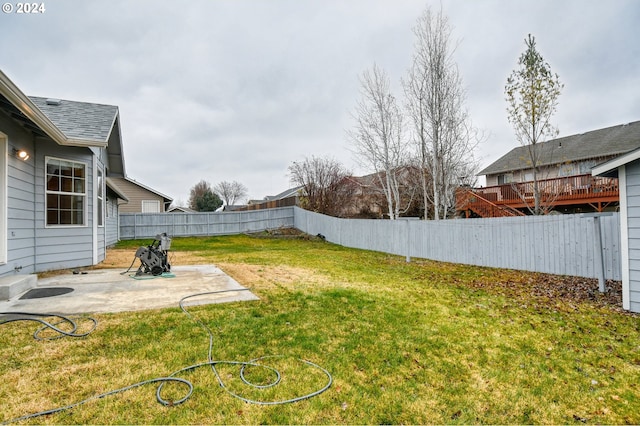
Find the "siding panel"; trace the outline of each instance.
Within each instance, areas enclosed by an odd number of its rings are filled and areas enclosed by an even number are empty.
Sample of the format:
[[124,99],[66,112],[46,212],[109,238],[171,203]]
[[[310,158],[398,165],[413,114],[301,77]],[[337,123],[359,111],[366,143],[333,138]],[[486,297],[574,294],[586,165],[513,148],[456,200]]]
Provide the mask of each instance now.
[[[5,230],[1,230],[0,238],[6,238],[7,248],[7,262],[0,265],[0,276],[14,274],[17,269],[22,273],[34,273],[34,245],[35,241],[33,226],[34,197],[33,195],[35,168],[33,159],[22,161],[11,155],[6,155],[7,175],[7,232],[5,236]],[[33,137],[5,115],[0,114],[0,131],[7,136],[8,151],[13,147],[27,150],[33,157]]]
[[[93,265],[93,209],[92,202],[94,198],[93,189],[93,152],[86,148],[66,147],[62,149],[52,141],[44,140],[38,142],[39,154],[36,159],[35,194],[36,207],[35,211],[36,253],[37,264],[34,272],[40,272],[49,270],[79,267]],[[86,167],[86,198],[85,226],[78,226],[46,227],[45,222],[45,160],[47,156],[84,163]]]
[[630,309],[636,312],[640,312],[640,161],[635,161],[626,165],[625,169],[626,173],[627,209],[629,254],[629,295]]

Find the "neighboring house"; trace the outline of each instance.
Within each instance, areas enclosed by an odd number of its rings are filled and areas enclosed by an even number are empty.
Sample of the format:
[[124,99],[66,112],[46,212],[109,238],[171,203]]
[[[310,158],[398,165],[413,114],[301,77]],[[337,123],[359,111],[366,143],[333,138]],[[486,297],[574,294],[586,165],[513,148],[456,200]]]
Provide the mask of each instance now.
[[[339,215],[340,217],[359,218],[380,218],[389,217],[387,200],[381,182],[386,177],[385,172],[380,172],[359,177],[351,176],[345,178],[342,187],[343,196],[341,198],[345,201]],[[420,187],[419,178],[419,169],[412,167],[404,167],[396,172],[396,178],[399,182],[400,208],[400,215],[407,217],[420,217],[424,215],[420,200],[422,194],[416,189]]]
[[118,186],[129,199],[128,203],[121,205],[120,210],[121,213],[161,213],[166,212],[172,203],[173,199],[139,182],[125,176],[123,177],[115,177],[111,178],[112,182]]
[[16,274],[30,274],[49,270],[94,265],[104,260],[107,246],[117,240],[118,200],[127,200],[123,194],[106,183],[107,176],[124,174],[119,112],[116,106],[26,96],[1,70],[0,73],[0,277]]
[[360,218],[374,218],[378,219],[383,218],[386,212],[386,200],[383,192],[380,188],[380,184],[378,180],[377,174],[371,174],[360,177],[356,176],[349,176],[344,179],[343,190],[348,194],[346,198],[347,202],[344,203],[340,215],[341,217]]
[[268,201],[281,200],[286,199],[292,197],[297,197],[301,194],[300,193],[303,188],[303,186],[295,186],[297,187],[290,188],[278,194],[271,196],[266,196],[263,201]]
[[[276,195],[271,196],[267,196],[262,200],[249,200],[246,206],[231,206],[229,210],[236,211],[256,210],[265,209],[283,207],[298,205],[299,197],[302,187],[303,186],[297,186],[299,187],[290,188]],[[227,210],[223,205],[223,211]]]
[[640,148],[592,168],[592,174],[596,176],[614,178],[619,179],[620,201],[621,260],[622,268],[622,296],[623,308],[635,312],[640,312],[640,232],[637,232],[640,228]]
[[226,205],[226,204],[216,209],[215,213],[216,212],[226,212],[237,211],[246,209],[246,205]]
[[171,207],[166,211],[169,213],[197,213],[196,211],[187,207],[179,206],[173,206],[175,207]]
[[[538,144],[535,153],[538,159],[538,179],[543,203],[547,214],[553,211],[561,213],[600,211],[618,206],[618,195],[617,180],[609,178],[591,176],[591,170],[595,165],[640,147],[640,121],[634,122],[552,140]],[[528,213],[533,203],[533,169],[528,146],[521,146],[514,149],[477,174],[486,176],[486,188],[466,188],[457,192],[457,211],[467,216],[504,216]]]
[[[371,218],[380,219],[388,216],[387,203],[384,193],[381,188],[379,174],[375,173],[363,176],[346,176],[339,181],[328,202],[331,207],[324,212],[335,217],[350,218]],[[274,196],[267,196],[262,200],[250,200],[247,206],[232,206],[232,210],[252,210],[296,205],[308,209],[308,205],[305,201],[308,195],[303,184],[286,190]],[[401,182],[400,190],[402,201],[402,216],[418,216],[422,214],[418,207],[418,194],[410,189],[417,186],[411,182],[416,180],[415,169],[405,168],[397,175]]]

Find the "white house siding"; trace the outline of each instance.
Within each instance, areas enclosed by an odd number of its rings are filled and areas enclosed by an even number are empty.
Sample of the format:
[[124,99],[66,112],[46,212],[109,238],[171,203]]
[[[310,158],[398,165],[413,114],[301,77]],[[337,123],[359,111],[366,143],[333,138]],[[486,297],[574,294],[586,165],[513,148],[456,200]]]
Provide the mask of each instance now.
[[[6,136],[7,148],[6,166],[7,165],[6,229],[0,230],[0,238],[5,238],[7,245],[7,262],[0,265],[0,276],[18,273],[32,273],[34,269],[34,230],[32,225],[34,216],[34,199],[33,195],[34,177],[33,144],[33,137],[14,122],[3,115],[0,115],[0,131]],[[13,148],[27,150],[32,158],[26,161],[18,160],[12,153]]]
[[626,194],[626,206],[627,220],[629,268],[629,310],[636,312],[640,312],[640,159],[630,163],[625,166]]

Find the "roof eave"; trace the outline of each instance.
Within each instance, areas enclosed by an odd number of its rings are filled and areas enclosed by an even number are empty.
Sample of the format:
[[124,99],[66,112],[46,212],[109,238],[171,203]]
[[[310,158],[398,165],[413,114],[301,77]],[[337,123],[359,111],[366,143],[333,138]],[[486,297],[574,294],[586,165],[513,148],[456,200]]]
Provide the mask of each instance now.
[[98,147],[103,148],[107,146],[108,141],[101,141],[73,138],[69,138],[47,118],[45,114],[14,84],[2,70],[0,70],[0,92],[21,112],[57,143],[63,146],[88,147]]
[[83,139],[69,138],[64,137],[64,141],[60,141],[56,140],[58,144],[63,146],[86,147],[91,147],[106,148],[108,145],[108,141],[100,141]]
[[123,179],[129,182],[147,190],[157,195],[162,197],[165,201],[170,203],[174,199],[164,194],[137,181],[133,179],[126,176]]
[[640,159],[640,148],[639,148],[605,162],[601,164],[595,166],[592,170],[592,176],[612,176],[612,172],[617,171],[619,167],[623,166],[633,161]]
[[119,188],[117,184],[110,178],[108,177],[105,179],[107,187],[113,191],[118,197],[119,198],[127,202],[129,201],[129,199],[121,188]]

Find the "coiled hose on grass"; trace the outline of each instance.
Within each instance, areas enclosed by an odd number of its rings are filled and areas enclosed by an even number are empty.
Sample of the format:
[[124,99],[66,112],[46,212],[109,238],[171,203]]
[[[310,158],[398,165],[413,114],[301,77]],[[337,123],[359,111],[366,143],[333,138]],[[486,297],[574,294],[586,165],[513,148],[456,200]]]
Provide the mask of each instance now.
[[[93,332],[97,326],[97,320],[91,317],[71,316],[65,316],[58,314],[35,313],[23,312],[0,312],[0,315],[16,316],[2,321],[1,320],[0,325],[14,322],[29,321],[39,323],[43,325],[33,333],[36,340],[51,340],[66,337],[72,337],[76,338],[86,336]],[[77,319],[88,321],[92,324],[87,332],[77,333],[78,328]],[[41,337],[40,333],[46,330],[50,330],[56,333],[52,336]],[[68,324],[72,329],[67,331],[56,326],[61,324]],[[53,323],[43,320],[50,317],[59,318],[59,320]]]
[[[233,397],[248,403],[262,405],[275,405],[293,403],[316,396],[326,391],[332,385],[333,379],[331,375],[327,370],[308,360],[298,359],[299,363],[320,371],[325,375],[327,380],[324,386],[313,392],[288,399],[272,401],[266,401],[249,399],[235,393],[228,389],[217,369],[217,365],[233,365],[240,366],[240,377],[243,383],[252,388],[263,389],[275,386],[280,383],[281,373],[276,369],[260,362],[266,359],[284,357],[279,355],[256,358],[249,361],[222,361],[213,359],[213,349],[214,335],[210,328],[200,320],[189,313],[184,304],[186,300],[197,297],[216,294],[250,290],[242,289],[224,290],[200,293],[187,296],[181,299],[179,303],[180,308],[187,316],[198,324],[208,334],[209,342],[207,361],[189,366],[176,371],[165,377],[156,378],[140,382],[91,397],[69,405],[39,412],[4,421],[0,424],[8,424],[28,419],[57,413],[77,407],[86,403],[112,395],[154,383],[159,383],[156,393],[157,402],[165,406],[177,406],[188,400],[193,393],[194,387],[190,381],[176,376],[183,373],[195,370],[202,367],[210,367],[215,375],[220,387]],[[79,317],[94,323],[88,332],[76,333],[78,326],[76,320],[61,315],[13,312],[0,312],[0,314],[23,316],[0,322],[0,325],[11,322],[20,321],[35,321],[44,325],[34,333],[34,337],[39,340],[67,337],[84,337],[91,333],[97,327],[97,320],[90,317]],[[245,370],[249,367],[256,367],[263,368],[273,373],[275,378],[272,382],[264,384],[253,383],[245,377]],[[175,400],[167,400],[162,397],[162,390],[165,384],[170,382],[181,384],[187,388],[185,394],[182,398]],[[50,329],[60,334],[53,337],[41,338],[40,333],[45,329]],[[69,323],[72,329],[71,331],[65,331],[56,326],[63,322]],[[61,319],[53,324],[39,318],[53,316]]]

